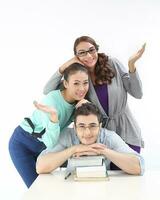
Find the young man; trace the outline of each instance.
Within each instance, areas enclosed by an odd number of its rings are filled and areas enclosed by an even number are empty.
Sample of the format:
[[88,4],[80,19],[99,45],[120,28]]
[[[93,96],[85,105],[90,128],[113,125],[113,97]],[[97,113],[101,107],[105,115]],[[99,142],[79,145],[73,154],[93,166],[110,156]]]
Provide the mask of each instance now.
[[86,103],[76,109],[75,114],[74,124],[74,128],[69,128],[65,129],[63,134],[61,134],[60,138],[58,143],[53,149],[45,150],[40,154],[37,160],[36,169],[38,174],[45,173],[50,173],[58,167],[62,165],[66,160],[72,156],[93,155],[103,155],[106,159],[107,169],[110,169],[110,162],[112,162],[125,172],[131,174],[142,175],[144,172],[144,161],[141,155],[136,152],[129,147],[115,132],[107,130],[108,129],[101,128],[101,118],[100,113],[96,106],[91,103]]

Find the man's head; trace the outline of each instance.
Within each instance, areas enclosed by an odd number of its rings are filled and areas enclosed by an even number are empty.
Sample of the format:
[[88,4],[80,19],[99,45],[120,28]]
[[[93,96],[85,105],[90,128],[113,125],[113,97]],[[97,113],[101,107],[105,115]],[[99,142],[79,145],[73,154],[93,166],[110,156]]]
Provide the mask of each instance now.
[[96,142],[99,132],[100,127],[101,129],[101,115],[98,109],[94,104],[90,103],[84,103],[86,104],[82,104],[82,106],[78,107],[75,112],[74,125],[77,135],[79,139],[82,144],[92,144]]

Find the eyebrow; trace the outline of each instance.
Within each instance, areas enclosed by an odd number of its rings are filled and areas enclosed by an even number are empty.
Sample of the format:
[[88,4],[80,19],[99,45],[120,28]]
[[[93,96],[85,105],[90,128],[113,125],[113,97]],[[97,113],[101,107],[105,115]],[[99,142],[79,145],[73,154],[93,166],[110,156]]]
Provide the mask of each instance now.
[[[89,82],[89,80],[87,79],[82,82]],[[76,82],[80,82],[82,81],[76,80],[73,81]]]
[[99,125],[95,122],[93,122],[88,124],[82,123],[78,123],[75,125],[88,125],[86,126],[91,125]]

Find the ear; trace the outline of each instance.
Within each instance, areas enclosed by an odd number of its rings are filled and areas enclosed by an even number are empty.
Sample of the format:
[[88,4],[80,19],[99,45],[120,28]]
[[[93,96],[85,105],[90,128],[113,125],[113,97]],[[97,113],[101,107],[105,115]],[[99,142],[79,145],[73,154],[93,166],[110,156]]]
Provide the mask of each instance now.
[[69,83],[65,80],[63,80],[63,84],[65,89],[67,88],[68,84]]

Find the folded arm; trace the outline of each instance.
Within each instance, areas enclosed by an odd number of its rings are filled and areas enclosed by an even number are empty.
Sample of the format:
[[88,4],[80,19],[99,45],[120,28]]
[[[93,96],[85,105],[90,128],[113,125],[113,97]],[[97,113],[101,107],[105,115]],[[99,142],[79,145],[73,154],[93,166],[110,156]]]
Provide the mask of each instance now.
[[[53,152],[51,149],[50,151],[46,150],[38,157],[36,165],[36,170],[38,174],[45,173],[49,173],[51,172],[62,165],[66,160],[72,156],[78,154],[79,152],[79,154],[83,152],[92,152],[96,153],[98,151],[95,149],[91,147],[93,146],[80,144],[79,145],[75,145],[71,147],[70,147],[58,152]],[[60,145],[59,143],[57,146]],[[62,148],[61,146],[60,148]]]

